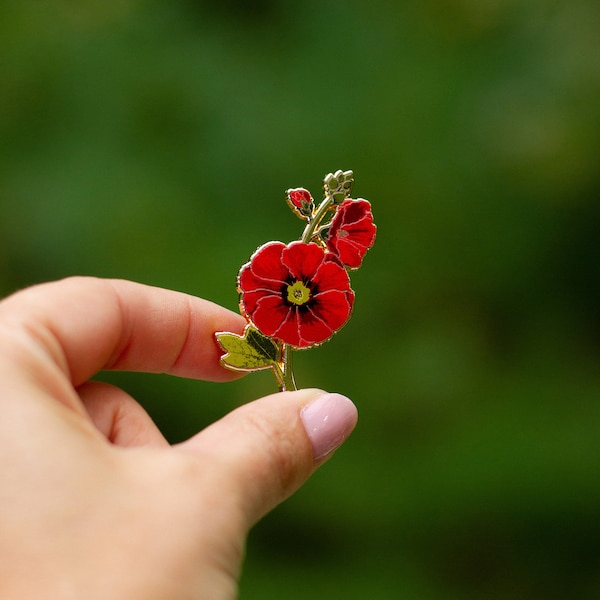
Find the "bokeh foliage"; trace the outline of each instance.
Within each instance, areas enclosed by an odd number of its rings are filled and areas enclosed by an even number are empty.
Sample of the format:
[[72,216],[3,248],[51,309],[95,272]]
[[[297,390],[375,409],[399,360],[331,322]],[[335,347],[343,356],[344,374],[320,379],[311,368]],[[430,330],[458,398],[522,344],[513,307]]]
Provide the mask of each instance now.
[[[303,185],[318,196],[322,177],[331,169],[354,169],[356,194],[371,200],[379,230],[378,242],[352,280],[357,296],[354,319],[330,344],[296,356],[299,383],[348,393],[360,407],[360,425],[348,444],[297,494],[256,527],[250,538],[241,598],[250,598],[589,599],[600,596],[600,201],[600,8],[596,0],[516,0],[370,1],[114,0],[7,0],[0,7],[0,293],[73,274],[122,277],[193,293],[236,309],[235,274],[254,249],[264,241],[297,239],[301,225],[284,203],[284,189]],[[274,390],[271,374],[261,373],[224,385],[132,374],[107,374],[141,400],[172,441],[185,438],[239,404]]]

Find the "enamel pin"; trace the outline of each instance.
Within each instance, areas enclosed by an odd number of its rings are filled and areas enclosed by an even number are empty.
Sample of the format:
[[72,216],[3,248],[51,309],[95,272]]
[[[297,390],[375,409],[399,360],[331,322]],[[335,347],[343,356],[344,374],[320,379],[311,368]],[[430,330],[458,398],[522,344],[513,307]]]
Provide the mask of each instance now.
[[286,244],[278,241],[267,242],[256,250],[248,262],[241,267],[237,280],[241,312],[248,322],[242,336],[225,332],[216,333],[217,341],[225,353],[220,363],[227,368],[238,371],[273,370],[281,391],[296,389],[292,365],[292,351],[316,346],[330,339],[350,318],[355,296],[350,284],[349,271],[359,268],[366,253],[375,241],[376,231],[370,204],[367,200],[349,198],[354,181],[353,171],[338,171],[327,175],[323,182],[324,198],[317,207],[309,191],[303,188],[288,189],[286,193],[288,205],[295,214],[306,223],[300,240]]

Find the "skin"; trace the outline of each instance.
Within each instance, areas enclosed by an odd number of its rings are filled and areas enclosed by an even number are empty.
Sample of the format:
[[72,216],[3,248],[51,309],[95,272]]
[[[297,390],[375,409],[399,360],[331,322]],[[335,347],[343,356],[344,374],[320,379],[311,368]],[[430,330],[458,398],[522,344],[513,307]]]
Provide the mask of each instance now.
[[235,598],[247,531],[258,519],[295,491],[330,454],[317,462],[300,416],[303,406],[324,393],[315,389],[275,394],[244,405],[185,442],[171,447],[141,406],[124,391],[109,385],[88,380],[102,368],[163,373],[215,381],[227,381],[240,376],[220,367],[214,331],[242,332],[245,322],[240,316],[200,298],[124,281],[74,278],[26,289],[0,302],[0,593],[2,599],[205,599],[218,600]]

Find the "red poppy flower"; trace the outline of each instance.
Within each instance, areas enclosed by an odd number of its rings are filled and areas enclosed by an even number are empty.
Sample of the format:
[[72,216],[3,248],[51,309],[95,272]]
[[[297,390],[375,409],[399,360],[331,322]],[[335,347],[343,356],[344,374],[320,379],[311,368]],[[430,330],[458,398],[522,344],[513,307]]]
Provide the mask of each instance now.
[[373,217],[370,203],[363,199],[346,199],[339,205],[331,222],[326,242],[329,250],[338,256],[342,263],[351,268],[359,268],[367,251],[374,243],[376,234],[376,227],[373,222]]
[[355,296],[351,289],[348,273],[335,257],[315,243],[292,242],[288,246],[280,242],[269,242],[258,249],[240,271],[238,285],[241,295],[241,309],[258,329],[265,335],[276,338],[294,347],[304,348],[324,342],[346,323],[350,315]]

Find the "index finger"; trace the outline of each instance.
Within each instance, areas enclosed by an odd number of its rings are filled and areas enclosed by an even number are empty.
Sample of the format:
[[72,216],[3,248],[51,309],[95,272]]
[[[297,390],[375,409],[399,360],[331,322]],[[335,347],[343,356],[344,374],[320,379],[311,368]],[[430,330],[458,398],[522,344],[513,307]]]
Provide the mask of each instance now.
[[241,332],[246,322],[241,316],[211,302],[186,294],[122,280],[99,279],[87,277],[75,277],[60,281],[38,285],[19,292],[0,302],[0,326],[21,327],[66,372],[74,386],[78,386],[101,369],[112,369],[164,373],[213,381],[222,381],[236,379],[240,375],[227,370],[219,364],[220,352],[214,337],[216,331]]

